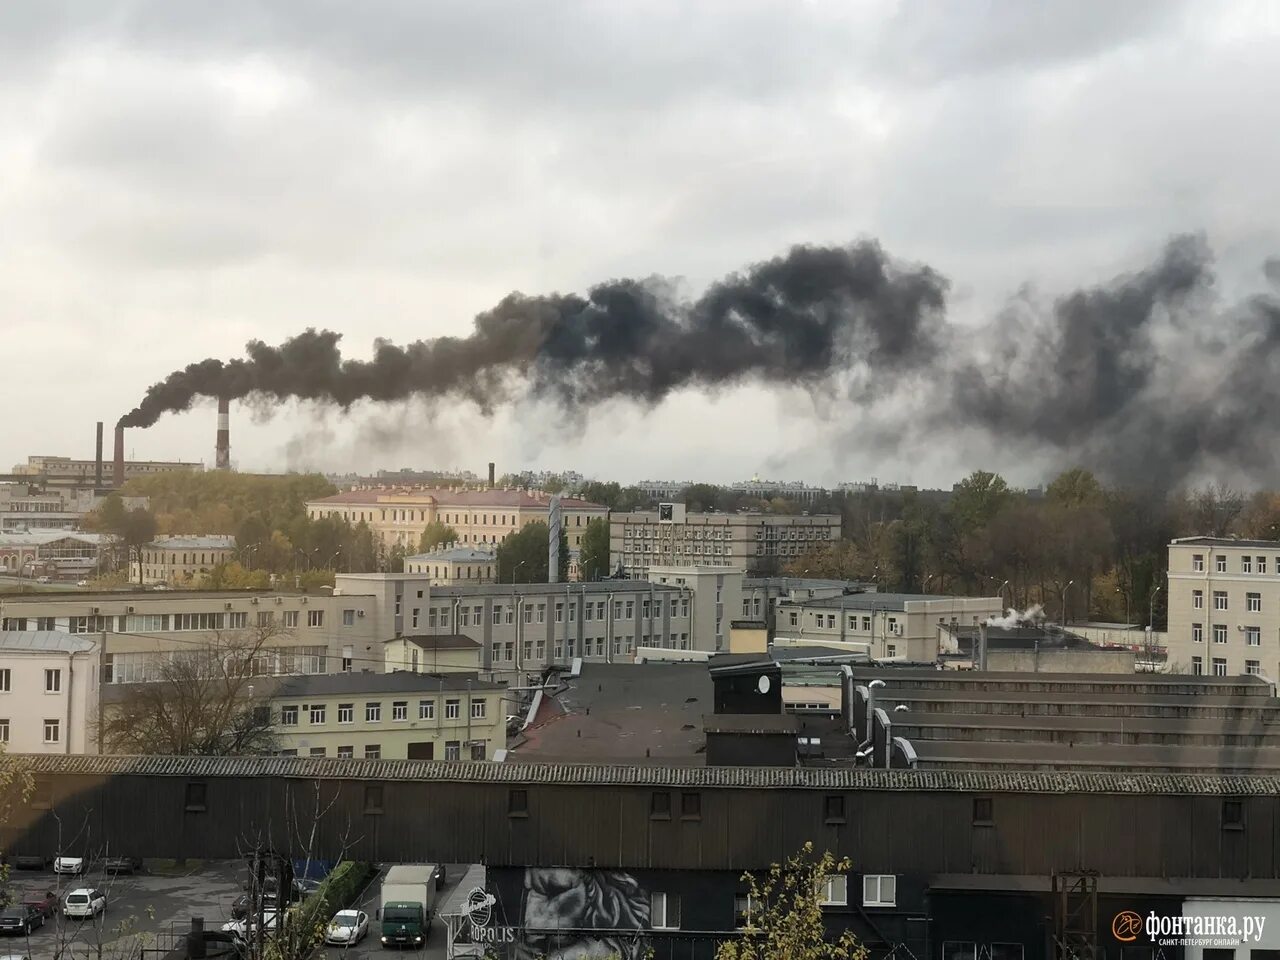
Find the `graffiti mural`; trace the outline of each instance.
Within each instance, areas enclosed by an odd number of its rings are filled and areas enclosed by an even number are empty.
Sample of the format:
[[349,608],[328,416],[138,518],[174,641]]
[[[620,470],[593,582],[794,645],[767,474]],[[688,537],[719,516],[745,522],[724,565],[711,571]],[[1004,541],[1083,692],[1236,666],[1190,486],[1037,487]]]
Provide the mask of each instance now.
[[613,956],[623,960],[641,960],[649,945],[646,933],[650,925],[649,895],[631,875],[619,872],[557,868],[529,868],[525,872],[516,955],[521,960],[604,960]]

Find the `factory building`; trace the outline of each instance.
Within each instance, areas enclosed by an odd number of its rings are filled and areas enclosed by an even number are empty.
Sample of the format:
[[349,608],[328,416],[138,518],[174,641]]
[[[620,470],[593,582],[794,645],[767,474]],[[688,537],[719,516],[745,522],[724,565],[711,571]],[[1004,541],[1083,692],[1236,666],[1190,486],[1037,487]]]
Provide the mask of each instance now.
[[[77,459],[60,456],[37,455],[29,456],[26,463],[14,466],[12,474],[22,476],[38,477],[53,482],[74,482],[91,487],[95,482],[95,475],[101,465],[95,459]],[[122,463],[125,480],[162,473],[178,471],[185,472],[200,472],[204,470],[203,463],[175,461],[145,461],[124,459]]]

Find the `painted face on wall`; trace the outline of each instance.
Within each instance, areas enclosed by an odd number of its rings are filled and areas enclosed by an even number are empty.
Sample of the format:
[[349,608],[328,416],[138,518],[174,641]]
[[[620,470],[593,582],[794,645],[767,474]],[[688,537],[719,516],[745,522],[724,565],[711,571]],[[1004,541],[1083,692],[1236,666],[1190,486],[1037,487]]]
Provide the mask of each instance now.
[[603,960],[612,955],[626,959],[641,956],[643,938],[621,935],[621,931],[644,930],[649,927],[649,904],[647,894],[632,876],[622,873],[555,868],[535,868],[526,871],[523,916],[525,948],[530,956],[545,956],[554,960]]

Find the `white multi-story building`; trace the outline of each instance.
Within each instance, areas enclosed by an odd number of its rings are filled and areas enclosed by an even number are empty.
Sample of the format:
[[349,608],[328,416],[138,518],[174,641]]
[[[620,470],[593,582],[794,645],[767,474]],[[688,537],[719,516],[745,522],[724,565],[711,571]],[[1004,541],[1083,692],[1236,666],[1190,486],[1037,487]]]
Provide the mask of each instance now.
[[31,754],[98,753],[96,735],[98,714],[100,641],[96,636],[74,636],[60,631],[42,630],[0,631],[0,741],[9,752]]
[[1174,671],[1217,676],[1260,674],[1273,680],[1280,677],[1280,542],[1191,536],[1171,542],[1168,555],[1168,628],[1166,636],[1169,668]]

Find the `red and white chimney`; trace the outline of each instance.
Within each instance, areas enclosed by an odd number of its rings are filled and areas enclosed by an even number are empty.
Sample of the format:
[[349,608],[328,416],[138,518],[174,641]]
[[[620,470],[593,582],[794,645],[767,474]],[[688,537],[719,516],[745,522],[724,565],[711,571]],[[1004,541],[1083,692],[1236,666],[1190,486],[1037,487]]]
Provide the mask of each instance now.
[[221,396],[218,400],[218,414],[215,457],[215,468],[219,470],[230,470],[229,411],[229,399]]

